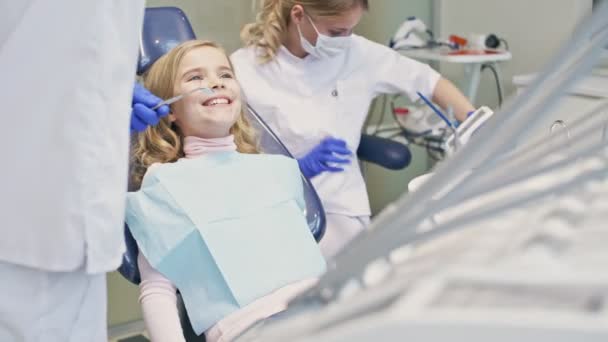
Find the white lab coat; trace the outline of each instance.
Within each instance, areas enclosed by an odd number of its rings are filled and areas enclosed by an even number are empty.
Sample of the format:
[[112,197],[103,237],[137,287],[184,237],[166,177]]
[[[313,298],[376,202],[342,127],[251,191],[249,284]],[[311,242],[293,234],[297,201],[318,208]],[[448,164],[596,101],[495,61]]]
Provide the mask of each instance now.
[[[416,91],[431,97],[440,75],[427,65],[402,56],[385,46],[375,43],[354,34],[352,44],[348,52],[331,59],[319,59],[309,56],[302,59],[293,55],[284,47],[280,48],[275,60],[266,64],[259,64],[256,59],[255,48],[243,48],[232,54],[231,59],[248,102],[270,126],[295,157],[302,157],[327,136],[344,139],[353,153],[357,150],[363,125],[372,99],[382,93],[405,94],[413,100],[417,98]],[[325,211],[329,214],[357,217],[370,215],[369,201],[362,175],[356,157],[343,173],[324,173],[313,178],[312,182],[323,203]],[[331,234],[329,224],[327,234]]]
[[0,98],[3,127],[0,142],[2,149],[2,163],[0,170],[0,262],[48,271],[64,271],[83,270],[88,274],[110,271],[119,266],[124,248],[123,232],[125,197],[127,186],[130,107],[137,58],[138,40],[143,18],[144,0],[67,1],[20,0],[0,2],[0,73],[3,85]]

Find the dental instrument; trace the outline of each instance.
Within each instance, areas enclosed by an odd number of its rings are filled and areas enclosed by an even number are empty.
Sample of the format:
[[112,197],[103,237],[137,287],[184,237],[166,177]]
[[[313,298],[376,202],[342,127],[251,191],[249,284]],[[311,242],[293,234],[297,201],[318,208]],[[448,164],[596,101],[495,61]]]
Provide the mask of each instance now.
[[484,105],[469,115],[469,117],[458,126],[455,131],[457,134],[450,135],[446,140],[444,149],[448,155],[454,153],[457,149],[459,147],[467,143],[475,133],[494,113],[491,109],[485,106]]
[[417,91],[417,95],[435,112],[441,119],[445,121],[448,126],[452,129],[454,129],[454,127],[453,123],[449,120],[447,116],[440,111],[437,107],[435,107],[433,103],[421,93]]
[[164,105],[169,105],[174,103],[180,100],[184,97],[188,95],[192,94],[198,91],[201,91],[211,96],[214,92],[212,89],[204,87],[199,87],[201,88],[196,88],[192,90],[163,101],[158,104],[152,108],[150,109],[155,110]]
[[449,117],[442,113],[432,102],[421,93],[417,91],[417,94],[433,111],[435,113],[445,122],[452,133],[452,137],[448,138],[449,142],[447,145],[447,140],[445,146],[451,149],[445,152],[453,152],[463,144],[460,139],[459,132],[452,122],[451,122],[449,118],[452,117],[452,108],[449,108]]

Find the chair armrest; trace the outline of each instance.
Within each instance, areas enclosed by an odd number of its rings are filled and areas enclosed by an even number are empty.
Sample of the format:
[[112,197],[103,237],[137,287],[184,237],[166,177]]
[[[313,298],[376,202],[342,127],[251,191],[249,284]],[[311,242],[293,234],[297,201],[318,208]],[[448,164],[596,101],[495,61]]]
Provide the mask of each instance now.
[[376,164],[388,169],[395,170],[399,170],[408,166],[411,161],[411,153],[409,147],[403,144],[393,140],[369,135],[362,135],[357,154],[360,160]]

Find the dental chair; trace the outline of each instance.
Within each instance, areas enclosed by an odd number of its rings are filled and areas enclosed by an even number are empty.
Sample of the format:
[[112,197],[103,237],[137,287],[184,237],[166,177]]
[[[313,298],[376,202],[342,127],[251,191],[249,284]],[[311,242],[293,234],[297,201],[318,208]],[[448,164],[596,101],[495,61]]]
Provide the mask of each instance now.
[[[140,53],[137,68],[137,75],[143,75],[155,61],[174,47],[182,42],[196,38],[188,19],[183,11],[175,7],[160,7],[145,9],[143,29],[140,40]],[[411,155],[407,146],[390,140],[372,136],[363,135],[357,153],[360,160],[371,162],[393,170],[405,168],[411,160]],[[325,230],[325,214],[320,200],[310,181],[302,176],[306,206],[307,221],[311,231],[317,241],[321,240]],[[278,154],[293,157],[288,150],[254,109],[248,106],[246,113],[251,124],[258,130],[260,141],[260,148],[265,153]],[[127,250],[123,256],[123,261],[118,270],[125,278],[134,284],[139,284],[141,280],[137,264],[138,247],[126,224],[124,232]],[[178,296],[180,318],[186,341],[205,341],[204,335],[197,336],[192,329],[179,295]]]

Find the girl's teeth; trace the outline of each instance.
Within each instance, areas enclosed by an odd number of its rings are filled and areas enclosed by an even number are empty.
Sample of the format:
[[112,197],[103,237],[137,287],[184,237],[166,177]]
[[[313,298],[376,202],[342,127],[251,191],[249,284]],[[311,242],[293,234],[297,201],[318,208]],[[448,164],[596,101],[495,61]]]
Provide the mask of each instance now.
[[206,105],[210,106],[220,104],[227,104],[230,102],[226,99],[221,98],[219,99],[215,99],[211,101]]

